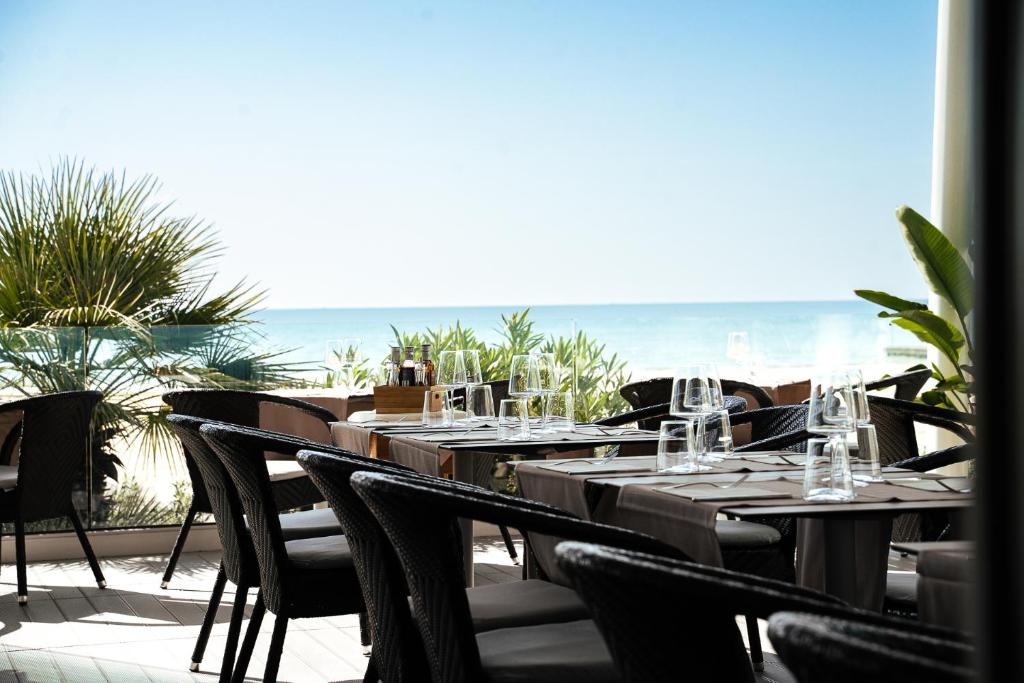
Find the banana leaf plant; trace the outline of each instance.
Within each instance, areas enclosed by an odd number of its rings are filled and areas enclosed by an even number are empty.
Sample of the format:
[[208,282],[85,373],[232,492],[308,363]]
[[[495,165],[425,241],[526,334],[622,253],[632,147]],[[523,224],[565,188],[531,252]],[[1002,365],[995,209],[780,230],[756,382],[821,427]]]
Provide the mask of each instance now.
[[[861,289],[854,290],[857,296],[883,307],[878,317],[888,319],[893,324],[914,334],[918,339],[934,348],[947,360],[953,369],[951,373],[944,372],[936,362],[930,367],[935,384],[921,393],[919,400],[927,404],[969,412],[974,412],[974,347],[970,319],[974,304],[974,276],[969,262],[941,231],[913,209],[902,205],[895,214],[913,258],[930,290],[947,303],[955,313],[957,324],[952,323],[921,303],[880,291]],[[917,365],[909,370],[919,369],[927,366]]]

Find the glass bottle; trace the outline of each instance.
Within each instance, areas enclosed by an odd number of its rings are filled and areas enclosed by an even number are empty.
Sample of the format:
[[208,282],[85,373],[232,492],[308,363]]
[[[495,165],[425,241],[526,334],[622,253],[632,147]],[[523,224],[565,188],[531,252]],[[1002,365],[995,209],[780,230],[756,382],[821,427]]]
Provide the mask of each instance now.
[[431,344],[423,344],[421,350],[421,361],[423,377],[422,383],[428,387],[435,386],[436,373],[434,364],[430,357],[431,351]]
[[401,367],[399,373],[399,386],[415,386],[416,380],[415,373],[414,346],[405,346],[405,360],[401,362]]
[[401,363],[401,347],[395,346],[391,346],[391,357],[389,365],[389,370],[387,384],[390,386],[399,386],[399,371]]

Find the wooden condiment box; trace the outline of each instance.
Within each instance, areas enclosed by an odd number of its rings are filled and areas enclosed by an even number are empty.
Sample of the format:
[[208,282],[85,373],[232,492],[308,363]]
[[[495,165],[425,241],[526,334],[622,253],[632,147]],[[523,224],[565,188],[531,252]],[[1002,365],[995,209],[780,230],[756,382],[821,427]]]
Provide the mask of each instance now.
[[440,411],[442,404],[442,396],[444,389],[436,386],[428,388],[423,386],[406,387],[398,386],[381,385],[374,387],[374,406],[377,415],[421,413],[424,406],[424,395],[427,391],[431,391],[431,411]]

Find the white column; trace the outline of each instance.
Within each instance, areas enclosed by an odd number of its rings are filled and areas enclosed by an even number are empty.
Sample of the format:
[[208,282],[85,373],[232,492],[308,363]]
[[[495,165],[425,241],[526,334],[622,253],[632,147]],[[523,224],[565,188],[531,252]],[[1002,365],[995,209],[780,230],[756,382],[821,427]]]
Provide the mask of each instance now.
[[[969,243],[968,226],[971,198],[971,174],[969,166],[969,135],[971,95],[970,63],[971,55],[971,2],[967,0],[939,0],[938,7],[932,173],[930,218],[965,255]],[[951,306],[932,294],[929,301],[930,308],[953,324],[959,326],[956,315]],[[951,365],[933,349],[929,349],[929,361],[934,362],[946,373],[953,371]],[[939,431],[929,449],[954,445],[957,440],[945,436],[943,429]]]

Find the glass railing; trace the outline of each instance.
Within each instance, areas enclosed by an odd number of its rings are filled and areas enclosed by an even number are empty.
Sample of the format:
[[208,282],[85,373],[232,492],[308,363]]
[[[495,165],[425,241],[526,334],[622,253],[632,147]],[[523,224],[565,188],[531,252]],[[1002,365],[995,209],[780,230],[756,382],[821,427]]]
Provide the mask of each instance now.
[[[337,390],[339,383],[358,393],[369,392],[396,333],[425,336],[458,323],[472,330],[476,343],[506,355],[523,344],[547,345],[557,349],[568,371],[564,382],[587,396],[576,404],[588,410],[610,412],[625,406],[615,391],[622,382],[667,374],[685,358],[719,361],[723,375],[765,384],[802,378],[815,363],[850,363],[864,366],[868,375],[897,372],[916,361],[920,348],[908,334],[893,330],[868,312],[788,312],[782,309],[717,317],[656,307],[587,307],[537,309],[531,313],[531,339],[512,338],[495,309],[394,309],[386,311],[304,311],[270,312],[258,324],[210,326],[0,329],[0,401],[65,390],[88,389],[103,391],[104,402],[96,414],[74,503],[92,529],[180,524],[191,502],[191,487],[180,446],[167,427],[161,394],[169,389],[198,387],[252,390],[304,387]],[[359,340],[358,373],[347,367],[341,377],[327,365],[327,341],[346,338]],[[751,361],[733,365],[725,343],[730,331],[746,331]],[[64,529],[65,519],[29,525],[35,531]],[[13,421],[0,416],[0,447],[7,441]],[[10,457],[17,449],[4,447],[0,452]]]

